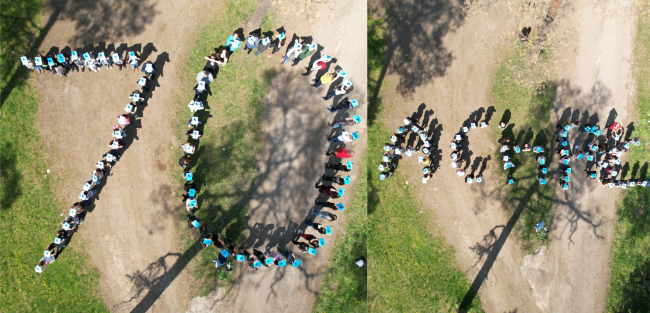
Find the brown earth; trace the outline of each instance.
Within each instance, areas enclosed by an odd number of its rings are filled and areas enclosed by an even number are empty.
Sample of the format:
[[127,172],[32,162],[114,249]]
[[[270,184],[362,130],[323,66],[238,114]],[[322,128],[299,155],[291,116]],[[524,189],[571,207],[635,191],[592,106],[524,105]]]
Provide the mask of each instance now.
[[[330,158],[323,155],[323,149],[343,145],[329,144],[324,137],[328,134],[336,134],[327,125],[328,121],[338,120],[360,114],[362,124],[343,128],[347,131],[358,131],[361,139],[345,146],[354,150],[358,154],[350,160],[358,167],[366,146],[366,17],[366,3],[359,1],[348,2],[334,0],[327,6],[316,4],[305,6],[296,1],[276,8],[290,38],[293,33],[299,36],[312,36],[312,40],[325,48],[322,52],[336,59],[336,63],[329,67],[341,66],[349,74],[348,78],[354,83],[355,88],[349,97],[359,99],[360,106],[354,109],[330,113],[325,110],[334,100],[324,101],[319,98],[338,83],[316,88],[309,87],[316,74],[306,77],[301,75],[308,61],[304,61],[294,68],[289,65],[278,66],[278,74],[274,79],[269,93],[264,102],[264,118],[262,129],[265,143],[254,183],[254,190],[250,206],[250,216],[246,246],[297,251],[291,243],[297,229],[305,229],[303,221],[314,219],[308,214],[318,193],[313,184],[320,180],[321,175],[333,173],[325,170],[324,165]],[[303,312],[311,311],[319,291],[322,280],[327,272],[329,260],[335,240],[330,239],[331,244],[319,248],[317,256],[297,253],[296,257],[303,262],[299,269],[271,267],[254,272],[250,267],[240,265],[234,277],[235,282],[226,296],[224,289],[218,289],[207,296],[194,298],[190,303],[188,312],[255,312],[277,310]],[[341,218],[334,222],[328,222],[316,217],[316,222],[334,226],[332,238],[343,236],[340,229],[345,221],[344,212],[335,213]],[[358,168],[350,173],[352,181],[342,198],[330,201],[347,204],[358,176]]]
[[[448,160],[450,139],[473,112],[490,107],[489,96],[492,78],[505,49],[516,41],[516,34],[523,26],[539,25],[548,8],[548,2],[469,2],[467,7],[461,8],[460,2],[434,2],[428,3],[400,3],[381,11],[387,21],[387,53],[389,60],[382,90],[386,121],[390,129],[397,129],[403,118],[416,112],[422,124],[434,130],[434,138],[438,138],[442,156],[436,176],[426,185],[421,185],[421,169],[415,157],[401,161],[398,170],[409,175],[404,183],[416,184],[420,202],[434,214],[430,228],[439,229],[455,250],[458,263],[470,282],[483,281],[479,292],[485,312],[603,312],[609,276],[607,267],[617,192],[594,187],[577,177],[569,193],[555,191],[556,212],[550,250],[542,249],[533,257],[524,258],[517,239],[503,231],[510,218],[503,208],[501,200],[505,190],[500,190],[496,181],[500,179],[492,170],[502,167],[498,160],[485,160],[495,147],[486,130],[475,130],[468,133],[471,159],[467,172],[477,174],[485,169],[483,183],[469,186],[455,176]],[[570,79],[571,89],[586,90],[565,100],[566,94],[559,90],[555,108],[558,120],[567,107],[599,114],[601,127],[610,109],[616,107],[619,121],[624,121],[630,88],[629,56],[633,21],[629,3],[620,4],[583,2],[562,4],[549,36],[558,54],[553,68],[561,79]],[[612,97],[598,98],[599,89],[611,90]],[[598,199],[597,204],[586,207],[586,199]],[[493,124],[503,112],[495,112],[492,118]]]
[[[181,312],[188,308],[190,293],[180,237],[176,229],[183,222],[177,219],[170,197],[179,187],[170,177],[170,150],[179,147],[171,128],[175,114],[171,109],[180,84],[179,78],[188,45],[193,43],[203,20],[219,11],[220,4],[209,1],[184,1],[118,2],[106,0],[87,2],[57,2],[47,10],[43,20],[51,27],[41,47],[41,53],[65,48],[109,51],[116,47],[140,50],[142,59],[154,61],[160,73],[142,117],[128,127],[125,153],[104,182],[88,216],[72,244],[84,247],[93,266],[99,269],[102,299],[113,312],[143,312],[148,311]],[[359,131],[362,139],[350,146],[359,153],[365,149],[365,87],[366,83],[365,2],[350,4],[330,3],[325,10],[296,3],[282,6],[280,20],[291,21],[284,26],[290,33],[312,37],[348,72],[356,87],[353,96],[360,100],[361,107],[349,112],[328,113],[325,108],[328,103],[319,99],[331,87],[309,88],[310,78],[299,75],[307,60],[292,68],[286,65],[279,70],[266,105],[264,130],[265,148],[260,163],[251,204],[248,245],[288,248],[296,229],[308,213],[317,194],[313,185],[325,171],[323,165],[327,159],[321,151],[328,146],[324,138],[329,131],[326,121],[360,113],[363,120],[362,125],[349,128]],[[73,203],[111,139],[110,129],[126,104],[140,74],[115,68],[111,70],[104,69],[97,73],[72,73],[65,79],[46,73],[35,78],[40,100],[38,115],[39,130],[49,156],[51,173],[58,184],[59,197]],[[270,304],[279,307],[290,306],[310,310],[315,300],[333,245],[319,249],[318,257],[299,256],[303,263],[300,269],[263,269],[256,273],[242,267],[226,303],[208,303],[213,310],[227,307],[238,312],[259,310]],[[251,23],[259,23],[270,1],[263,1]],[[61,131],[71,120],[79,131]],[[345,203],[353,188],[346,188],[346,195],[340,201]],[[336,224],[341,226],[345,219],[343,214]],[[189,310],[197,310],[194,300]],[[357,164],[361,156],[352,159]]]
[[[50,51],[50,47],[108,51],[122,45],[139,49],[143,61],[152,60],[157,66],[160,73],[142,117],[127,128],[126,151],[112,171],[112,177],[105,178],[99,196],[71,245],[83,245],[93,266],[100,270],[101,297],[112,312],[142,312],[147,311],[182,312],[187,308],[189,293],[184,284],[186,277],[178,261],[182,252],[176,228],[180,221],[171,214],[170,196],[177,184],[170,178],[170,147],[178,147],[170,123],[175,116],[171,109],[177,89],[187,47],[193,42],[201,24],[196,22],[217,12],[219,5],[211,1],[57,1],[46,13],[44,19],[53,24],[40,49],[44,53]],[[70,73],[66,79],[46,73],[36,77],[40,103],[37,117],[46,151],[50,157],[51,173],[58,183],[59,197],[70,203],[75,202],[85,180],[89,179],[96,163],[108,149],[112,126],[128,101],[127,96],[138,87],[136,83],[141,74],[115,68],[96,72]]]

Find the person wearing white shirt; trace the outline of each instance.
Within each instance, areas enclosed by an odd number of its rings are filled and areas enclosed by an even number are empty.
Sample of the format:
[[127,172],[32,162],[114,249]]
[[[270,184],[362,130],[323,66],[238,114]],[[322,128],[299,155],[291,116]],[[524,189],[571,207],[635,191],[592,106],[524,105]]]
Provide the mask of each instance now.
[[355,140],[351,134],[347,132],[342,132],[342,134],[338,136],[334,137],[329,137],[329,135],[326,136],[326,139],[331,142],[341,141],[344,142],[351,142]]

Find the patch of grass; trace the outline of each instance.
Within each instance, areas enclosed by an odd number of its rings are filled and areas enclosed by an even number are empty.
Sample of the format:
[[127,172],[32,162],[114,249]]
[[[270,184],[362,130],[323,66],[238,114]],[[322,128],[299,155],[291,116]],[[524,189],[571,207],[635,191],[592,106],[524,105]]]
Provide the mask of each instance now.
[[[379,181],[379,172],[371,170],[368,174],[368,207],[369,221],[368,232],[369,270],[368,279],[371,283],[368,289],[369,310],[379,312],[455,312],[471,286],[466,276],[456,265],[455,252],[444,240],[440,234],[431,232],[428,224],[434,217],[422,213],[421,204],[416,202],[410,187],[401,185],[398,181],[405,181],[398,171],[395,176],[384,181]],[[369,102],[369,124],[368,153],[365,164],[372,167],[383,155],[383,144],[390,134],[387,125],[381,120],[388,117],[382,115],[383,109],[379,90],[382,86],[377,85],[378,77],[382,72],[384,53],[383,22],[375,20],[369,13],[368,28],[369,94],[378,94],[375,100]],[[477,296],[466,310],[469,312],[482,312],[480,300]]]
[[[650,308],[650,188],[634,187],[625,191],[618,208],[619,221],[616,226],[614,238],[610,255],[610,264],[611,278],[607,298],[607,312],[647,312]],[[650,161],[650,135],[648,119],[650,121],[650,4],[646,3],[639,9],[640,15],[638,19],[634,50],[634,76],[637,86],[636,103],[637,117],[634,124],[636,128],[631,136],[641,138],[641,145],[631,147],[628,154],[628,163],[632,165],[631,177],[626,177],[631,179],[648,178],[648,168]],[[644,209],[640,215],[638,209]]]
[[0,251],[0,307],[2,312],[109,312],[99,295],[99,272],[89,267],[79,240],[74,240],[42,274],[35,273],[34,269],[47,245],[54,239],[59,226],[61,209],[70,204],[63,203],[54,196],[56,190],[50,176],[46,175],[48,160],[42,145],[35,122],[38,105],[38,99],[33,91],[36,87],[27,80],[30,76],[30,71],[20,65],[20,56],[27,51],[41,30],[35,23],[42,7],[42,0],[13,1],[2,1],[0,68],[2,72],[1,85],[3,98],[0,113],[0,169],[2,175],[0,181],[0,236],[2,244]]
[[[275,75],[273,68],[276,61],[262,55],[255,57],[252,52],[247,59],[244,52],[235,51],[224,69],[219,69],[211,86],[211,94],[202,98],[207,109],[196,114],[202,122],[204,134],[195,153],[191,157],[190,169],[194,174],[199,210],[195,213],[200,222],[209,224],[213,232],[218,232],[233,239],[236,244],[241,243],[248,220],[248,202],[252,193],[253,180],[257,172],[256,161],[261,152],[262,144],[259,136],[262,102],[270,87],[271,80]],[[246,20],[251,17],[259,2],[252,0],[242,1],[230,1],[223,4],[224,10],[203,28],[197,40],[188,51],[187,63],[183,71],[182,88],[185,92],[180,96],[176,106],[177,118],[177,132],[180,140],[185,142],[188,121],[192,115],[186,105],[194,95],[193,89],[197,73],[203,69],[206,61],[204,57],[214,53],[216,47],[225,45],[228,36],[243,25]],[[196,295],[205,295],[219,286],[228,286],[231,275],[224,274],[222,269],[218,271],[211,260],[216,258],[217,252],[213,247],[198,254],[192,262],[191,270],[196,278]],[[274,16],[270,10],[261,24],[262,33],[275,29],[282,25],[275,25]],[[183,233],[188,249],[194,242],[184,229]],[[184,154],[178,148],[173,162],[177,162]],[[177,179],[182,182],[182,171],[179,166],[175,173]],[[183,189],[175,192],[180,205]],[[183,208],[179,219],[185,220],[186,212]]]
[[354,193],[350,207],[346,208],[346,222],[344,226],[344,233],[339,233],[336,244],[331,257],[330,266],[333,270],[325,278],[321,286],[319,297],[312,312],[366,312],[368,296],[367,291],[367,267],[359,268],[355,263],[360,256],[367,256],[367,168],[363,162],[359,166],[361,173],[354,189]]
[[[504,131],[492,126],[492,138],[494,142],[505,137],[511,137],[511,146],[516,144],[521,146],[525,143],[544,146],[549,172],[546,176],[547,185],[540,185],[537,179],[540,173],[536,160],[537,154],[530,152],[517,154],[511,150],[507,152],[512,157],[515,168],[507,170],[495,169],[502,177],[500,188],[505,191],[504,208],[512,213],[519,204],[525,207],[514,228],[515,232],[527,251],[531,253],[548,240],[535,232],[534,227],[539,221],[544,221],[547,228],[552,227],[553,207],[553,186],[555,174],[552,167],[554,155],[551,151],[554,125],[551,120],[551,113],[555,96],[556,85],[551,80],[547,65],[550,58],[545,52],[538,62],[530,62],[528,58],[532,45],[516,46],[505,58],[500,65],[495,75],[491,90],[490,101],[496,111],[491,119],[491,125],[495,126],[502,120],[509,120],[509,125]],[[497,149],[491,157],[496,160],[502,160],[502,155]],[[514,178],[514,184],[508,185],[509,177]]]

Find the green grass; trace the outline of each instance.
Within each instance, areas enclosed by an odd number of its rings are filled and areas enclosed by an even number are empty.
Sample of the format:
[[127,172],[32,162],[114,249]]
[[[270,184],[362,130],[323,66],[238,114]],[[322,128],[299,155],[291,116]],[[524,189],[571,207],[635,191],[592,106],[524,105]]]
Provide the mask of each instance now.
[[[224,69],[220,69],[211,85],[212,93],[204,103],[207,109],[197,114],[204,125],[204,134],[191,162],[199,205],[196,216],[203,223],[209,224],[214,232],[219,232],[234,239],[237,244],[242,242],[248,219],[248,201],[252,193],[253,180],[257,172],[256,161],[261,152],[262,145],[259,135],[262,102],[270,87],[271,80],[275,75],[273,68],[276,61],[262,55],[257,57],[252,54],[244,59],[244,54],[236,50]],[[259,3],[253,0],[243,1],[230,1],[223,4],[226,14],[220,13],[203,28],[197,40],[188,51],[188,61],[183,71],[184,93],[180,95],[175,109],[177,113],[177,132],[179,140],[186,141],[187,122],[192,115],[187,107],[194,94],[193,89],[196,75],[205,65],[204,57],[214,53],[214,49],[225,44],[227,38],[250,18]],[[198,254],[191,263],[191,270],[196,278],[195,295],[205,295],[219,286],[229,286],[230,276],[218,272],[211,260],[216,258],[216,249],[212,248]],[[261,25],[262,33],[275,29],[282,25],[275,25],[273,13],[269,11]],[[188,249],[194,242],[184,229],[183,233]],[[181,168],[177,167],[174,175],[181,183]],[[182,150],[177,148],[174,163],[182,156]],[[186,212],[183,208],[178,218],[185,220]],[[183,190],[179,189],[175,192],[180,202]]]
[[[410,187],[405,187],[397,182],[405,180],[398,170],[395,177],[380,182],[378,171],[368,171],[368,204],[369,224],[368,228],[369,274],[369,310],[376,312],[455,312],[469,289],[470,285],[466,276],[457,266],[453,248],[448,245],[440,234],[433,232],[429,223],[435,218],[425,213],[418,213],[424,209],[415,199]],[[369,128],[368,153],[365,164],[372,167],[381,160],[383,143],[391,134],[386,124],[381,120],[388,117],[383,115],[380,87],[377,83],[382,71],[385,46],[383,38],[383,22],[369,14],[368,19],[368,52],[369,94],[376,95],[369,103]],[[470,312],[482,312],[479,297],[475,297],[466,311]]]
[[[495,75],[491,89],[490,102],[496,110],[491,119],[491,125],[496,126],[504,115],[510,114],[509,127],[504,131],[492,126],[492,138],[495,142],[506,135],[512,139],[511,143],[515,143],[521,146],[526,142],[532,146],[539,144],[545,148],[549,173],[545,175],[548,185],[540,185],[537,178],[540,173],[536,159],[537,155],[531,152],[516,154],[511,149],[508,153],[514,158],[515,168],[505,171],[501,168],[495,168],[495,172],[501,175],[500,190],[505,191],[504,208],[512,214],[518,205],[525,208],[519,217],[514,229],[525,250],[531,253],[546,242],[546,237],[535,232],[534,226],[542,220],[548,228],[552,227],[553,207],[553,188],[555,174],[552,167],[554,155],[551,151],[554,126],[551,120],[551,115],[556,87],[552,80],[548,64],[550,57],[545,53],[538,63],[532,64],[525,61],[532,45],[514,47],[502,61]],[[503,157],[498,150],[493,153],[492,158],[498,161]],[[508,177],[513,177],[515,182],[512,186],[507,184]],[[501,162],[496,162],[497,166],[501,166]]]
[[58,222],[62,219],[59,215],[69,203],[64,203],[55,197],[54,181],[46,173],[49,161],[40,140],[36,120],[38,100],[33,91],[36,86],[27,80],[31,73],[19,64],[19,58],[32,44],[32,40],[42,31],[34,22],[40,13],[41,1],[20,1],[16,2],[2,1],[2,51],[0,55],[0,67],[2,71],[2,88],[3,102],[1,110],[0,165],[2,175],[0,193],[0,237],[2,242],[0,252],[0,307],[2,312],[109,312],[99,295],[99,271],[89,268],[80,240],[73,240],[56,261],[41,274],[34,273],[34,269],[47,245],[52,242],[60,226]]
[[367,167],[362,162],[359,166],[361,172],[355,187],[351,205],[346,210],[346,221],[344,227],[344,234],[339,234],[329,263],[332,270],[325,278],[321,286],[319,297],[312,312],[367,312],[367,267],[359,268],[355,263],[359,256],[367,256]]
[[[646,312],[650,311],[650,241],[650,188],[635,187],[625,191],[618,208],[619,221],[616,226],[610,257],[611,279],[607,297],[607,312]],[[641,146],[633,146],[629,151],[627,161],[633,169],[627,179],[648,178],[648,168],[650,161],[650,132],[648,128],[650,117],[650,5],[646,2],[639,11],[640,15],[638,19],[634,50],[634,76],[637,88],[636,101],[637,119],[633,122],[636,128],[632,134],[633,137],[641,137]],[[638,208],[644,208],[645,212],[639,216],[636,212]]]

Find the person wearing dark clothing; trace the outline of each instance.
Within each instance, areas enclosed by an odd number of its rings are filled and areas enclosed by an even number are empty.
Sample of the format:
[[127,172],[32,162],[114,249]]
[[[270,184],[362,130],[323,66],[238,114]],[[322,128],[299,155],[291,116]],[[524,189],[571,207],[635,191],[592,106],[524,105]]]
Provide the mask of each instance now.
[[327,110],[329,111],[328,112],[332,113],[342,109],[349,109],[353,107],[352,104],[352,103],[348,98],[344,98],[335,106],[330,106]]
[[348,168],[346,164],[338,163],[340,164],[334,164],[326,163],[325,166],[326,169],[330,169],[339,171],[350,172],[351,170],[352,169]]
[[337,209],[337,205],[331,202],[325,201],[321,201],[316,198],[314,201],[315,204],[318,205],[319,205],[333,209]]
[[320,192],[325,195],[332,198],[339,198],[338,191],[335,187],[331,186],[318,185],[318,182],[315,186],[319,191]]
[[[309,247],[309,246],[307,243],[301,242],[298,241],[300,237],[298,236],[293,239],[292,242],[292,243],[296,245],[301,252],[304,253],[308,251]],[[263,264],[265,263],[263,262],[262,262]]]
[[328,181],[339,184],[339,185],[343,185],[345,184],[345,180],[343,177],[339,176],[329,176],[323,175],[322,178],[324,181]]
[[318,248],[319,246],[319,240],[315,236],[308,234],[304,234],[304,232],[300,231],[298,231],[298,237],[302,237],[304,239],[309,242],[309,244],[313,246],[314,248]]
[[311,227],[313,228],[317,231],[322,234],[326,234],[326,226],[323,225],[318,223],[309,222],[305,222],[305,224],[307,227]]

